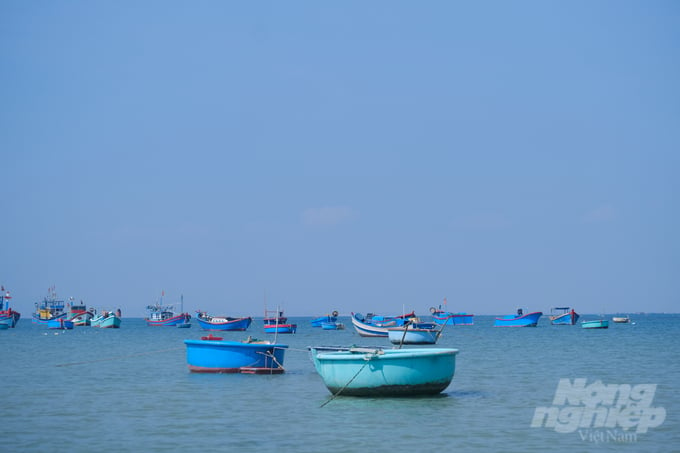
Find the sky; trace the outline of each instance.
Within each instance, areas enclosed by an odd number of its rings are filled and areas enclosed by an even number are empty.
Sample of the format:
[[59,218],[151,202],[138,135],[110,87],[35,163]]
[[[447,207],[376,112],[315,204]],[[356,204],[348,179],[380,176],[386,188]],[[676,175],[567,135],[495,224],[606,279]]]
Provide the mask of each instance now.
[[0,283],[12,293],[14,306],[26,319],[54,285],[59,298],[81,300],[94,308],[121,308],[123,316],[144,317],[148,303],[184,301],[185,311],[205,310],[213,314],[259,316],[278,305],[289,316],[317,316],[331,311],[394,314],[413,309],[422,316],[446,299],[448,310],[480,314],[511,314],[519,307],[534,311],[569,305],[581,313],[680,312],[680,3],[673,1],[396,1],[290,2],[7,0],[0,2]]

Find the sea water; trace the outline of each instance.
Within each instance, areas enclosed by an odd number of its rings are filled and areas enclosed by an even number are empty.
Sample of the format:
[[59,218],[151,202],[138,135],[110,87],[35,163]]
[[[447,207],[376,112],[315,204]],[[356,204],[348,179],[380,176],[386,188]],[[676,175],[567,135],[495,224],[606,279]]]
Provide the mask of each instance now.
[[[184,339],[197,339],[205,334],[195,322],[191,329],[146,326],[142,319],[124,318],[120,329],[80,327],[67,331],[53,331],[22,318],[15,329],[0,331],[1,411],[3,433],[0,451],[256,451],[326,452],[463,451],[680,451],[680,391],[680,315],[637,315],[630,324],[611,324],[607,330],[587,330],[577,326],[552,326],[545,316],[536,328],[493,328],[493,316],[476,316],[474,326],[447,326],[436,346],[459,348],[453,383],[439,396],[412,398],[363,398],[339,396],[324,406],[331,396],[315,371],[307,347],[323,345],[393,347],[386,338],[359,338],[348,317],[340,318],[346,330],[330,331],[310,327],[310,318],[290,318],[299,325],[296,335],[279,335],[277,341],[287,345],[284,375],[198,374],[188,372]],[[573,417],[595,403],[599,412],[618,411],[616,404],[598,397],[598,389],[612,389],[633,411],[608,420],[582,418],[575,428]],[[226,339],[239,341],[249,336],[273,340],[274,335],[264,333],[262,321],[256,319],[247,331],[218,333]],[[653,426],[640,433],[638,416],[645,407],[657,411]],[[634,393],[647,390],[644,404]],[[568,394],[555,398],[559,385]],[[540,414],[550,412],[556,417],[551,421]]]

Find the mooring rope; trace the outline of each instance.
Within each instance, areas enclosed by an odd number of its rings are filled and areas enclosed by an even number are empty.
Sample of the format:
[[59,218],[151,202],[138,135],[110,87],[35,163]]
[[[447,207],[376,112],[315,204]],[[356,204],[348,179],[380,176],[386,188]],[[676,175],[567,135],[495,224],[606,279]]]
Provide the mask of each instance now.
[[318,408],[322,408],[333,400],[338,396],[339,396],[341,392],[347,388],[351,383],[361,372],[370,362],[370,357],[366,356],[365,359],[366,361],[353,377],[340,389],[334,394]]
[[77,362],[73,362],[54,365],[57,367],[62,367],[78,365],[100,362],[117,360],[132,357],[142,356],[171,351],[182,349],[184,347],[175,347],[177,348],[172,348],[160,350],[144,352],[120,356],[104,358]]
[[[270,357],[275,364],[279,367],[275,369],[281,369],[285,371],[284,367],[283,366],[276,358],[273,353],[274,352],[266,351],[264,352],[256,351],[257,354],[261,354],[265,356],[266,357]],[[270,374],[273,374],[274,367],[270,367],[272,368],[269,368],[270,372]],[[284,348],[272,348],[275,349],[286,349]]]

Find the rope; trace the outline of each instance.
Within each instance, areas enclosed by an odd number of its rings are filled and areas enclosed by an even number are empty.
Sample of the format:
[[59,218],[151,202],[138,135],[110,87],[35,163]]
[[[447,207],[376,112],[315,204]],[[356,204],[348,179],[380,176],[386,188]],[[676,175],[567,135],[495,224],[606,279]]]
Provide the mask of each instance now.
[[62,367],[78,365],[100,362],[117,360],[132,357],[149,355],[163,352],[167,352],[176,350],[183,349],[183,347],[175,347],[177,348],[172,348],[154,351],[132,354],[121,356],[105,358],[78,362],[73,362],[54,365],[57,367]]
[[318,408],[322,408],[333,400],[338,396],[339,396],[341,392],[347,388],[351,383],[361,372],[369,363],[371,359],[369,356],[364,357],[366,361],[364,364],[350,380],[340,389],[334,394],[325,402]]
[[[263,352],[257,351],[257,354],[261,354],[265,356],[266,357],[270,357],[274,363],[276,363],[280,369],[284,369],[282,364],[277,360],[273,353],[274,352],[267,351]],[[269,368],[270,372],[270,374],[273,374],[274,367],[270,367],[272,368]],[[285,349],[283,348],[272,348],[275,349]]]

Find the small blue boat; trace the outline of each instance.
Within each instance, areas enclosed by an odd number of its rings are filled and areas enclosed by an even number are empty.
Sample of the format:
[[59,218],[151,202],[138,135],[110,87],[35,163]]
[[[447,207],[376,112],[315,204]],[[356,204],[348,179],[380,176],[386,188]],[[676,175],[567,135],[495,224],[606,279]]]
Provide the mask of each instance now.
[[283,364],[285,351],[289,345],[258,341],[249,338],[244,342],[224,341],[219,337],[214,337],[212,334],[199,340],[183,340],[187,347],[187,362],[190,371],[198,373],[227,373],[272,374],[284,372]]
[[412,311],[411,313],[394,317],[379,316],[369,312],[365,317],[360,313],[351,312],[351,320],[354,327],[358,334],[363,337],[388,337],[388,329],[392,327],[398,327],[403,326],[408,319],[415,317],[415,312]]
[[296,333],[297,328],[297,324],[270,324],[264,326],[265,333],[271,333],[292,334]]
[[608,327],[608,320],[600,319],[596,320],[586,320],[582,321],[581,326],[582,328],[587,329],[607,329]]
[[456,313],[441,311],[437,310],[431,313],[434,320],[437,324],[456,325],[474,325],[474,315],[466,313]]
[[454,375],[457,349],[433,348],[394,349],[366,348],[336,348],[332,351],[327,348],[310,348],[315,368],[330,392],[335,396],[341,395],[350,396],[412,396],[438,394],[448,387]]
[[[451,325],[474,325],[474,316],[475,315],[461,312],[457,313],[450,312],[445,309],[444,310],[440,304],[439,307],[431,307],[430,312],[436,324]],[[447,300],[445,297],[443,301],[445,308],[447,305]]]
[[70,330],[74,328],[74,322],[66,319],[65,316],[53,319],[52,319],[47,322],[48,329]]
[[337,311],[333,311],[332,314],[328,314],[317,318],[311,321],[311,326],[314,327],[324,327],[321,325],[325,322],[326,323],[333,323],[337,321],[338,313]]
[[554,325],[575,325],[578,320],[580,316],[575,310],[568,307],[555,307],[551,309],[550,322]]
[[518,309],[517,315],[508,315],[501,318],[496,318],[494,325],[496,327],[536,327],[539,320],[543,313],[541,312],[535,312],[524,314],[522,309]]
[[391,343],[400,345],[405,344],[419,345],[426,344],[435,344],[440,336],[441,329],[430,325],[418,326],[417,324],[411,325],[407,325],[400,327],[388,328],[388,337]]
[[334,321],[330,322],[322,322],[320,327],[324,330],[341,330],[345,328],[344,324],[340,322]]
[[203,330],[210,331],[245,331],[252,324],[252,317],[238,317],[216,316],[209,316],[206,312],[198,311],[196,319]]

